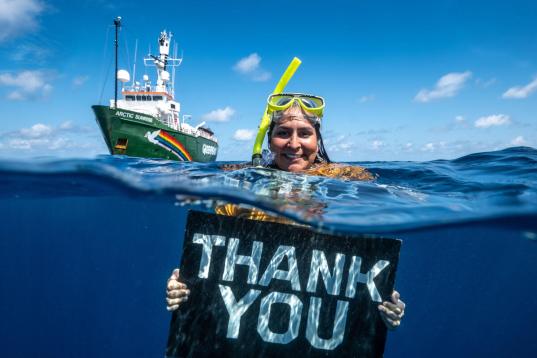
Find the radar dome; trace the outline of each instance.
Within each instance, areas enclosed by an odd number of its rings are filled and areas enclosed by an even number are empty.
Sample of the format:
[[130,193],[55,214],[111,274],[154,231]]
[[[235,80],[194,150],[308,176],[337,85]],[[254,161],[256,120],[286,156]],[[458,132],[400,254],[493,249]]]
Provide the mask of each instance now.
[[120,82],[125,83],[130,81],[130,76],[128,72],[128,71],[122,69],[117,72],[117,78]]
[[149,77],[146,73],[144,76],[143,74],[143,81],[147,82],[148,80],[149,82]]
[[170,79],[170,73],[167,71],[162,71],[161,76],[162,80],[165,81],[169,81]]

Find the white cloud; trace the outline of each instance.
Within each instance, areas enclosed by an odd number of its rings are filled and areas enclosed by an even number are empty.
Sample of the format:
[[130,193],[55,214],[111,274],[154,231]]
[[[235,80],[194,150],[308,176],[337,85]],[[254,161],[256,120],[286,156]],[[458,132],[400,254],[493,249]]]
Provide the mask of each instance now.
[[536,90],[537,90],[537,76],[533,81],[528,84],[524,86],[517,86],[509,88],[506,92],[503,93],[502,98],[511,99],[520,99],[527,98],[530,94]]
[[449,129],[457,129],[468,128],[470,125],[464,116],[460,115],[457,115],[454,119],[454,123],[448,125]]
[[[78,155],[85,156],[101,152],[104,153],[103,141],[97,134],[96,128],[91,130],[97,135],[90,134],[88,128],[78,126],[69,121],[66,121],[57,126],[40,123],[35,124],[28,128],[24,128],[11,132],[5,132],[0,134],[0,147],[3,147],[3,151],[7,151],[12,150],[14,155],[25,153],[42,155],[49,154],[55,154]],[[83,132],[83,137],[77,134]],[[75,153],[78,148],[79,153]]]
[[11,59],[19,63],[19,65],[22,63],[27,64],[31,64],[33,65],[46,63],[47,60],[52,56],[53,52],[52,48],[48,48],[32,43],[22,43],[16,47],[10,56]]
[[64,148],[69,148],[75,145],[71,140],[63,137],[59,137],[50,141],[48,148],[51,150],[56,150]]
[[403,150],[406,152],[412,152],[414,148],[414,144],[411,142],[407,142],[407,143],[403,145]]
[[431,133],[432,132],[438,132],[442,133],[457,130],[468,128],[470,125],[466,119],[461,115],[458,115],[454,117],[452,121],[450,121],[443,125],[430,128]]
[[245,74],[251,73],[257,70],[259,67],[261,61],[261,57],[256,53],[253,53],[248,56],[241,59],[233,66],[234,70],[240,73]]
[[228,106],[224,107],[226,108],[213,110],[208,113],[207,113],[202,116],[202,120],[209,121],[221,122],[225,122],[229,121],[231,117],[235,114],[235,110],[232,108]]
[[526,140],[522,137],[524,136],[518,136],[512,140],[511,143],[512,145],[517,146],[522,146],[527,144]]
[[348,142],[343,142],[345,143],[340,143],[339,145],[339,149],[343,151],[349,151],[353,147],[352,143]]
[[502,114],[496,114],[494,115],[486,116],[478,118],[473,125],[477,128],[488,128],[493,126],[497,126],[508,125],[511,123],[510,117],[508,115]]
[[271,78],[270,72],[264,70],[260,65],[261,61],[261,57],[256,53],[253,53],[248,56],[241,59],[232,67],[237,72],[243,75],[247,75],[249,77],[253,80],[259,82],[266,81]]
[[448,145],[449,144],[444,141],[441,141],[437,143],[431,142],[427,143],[420,148],[421,151],[424,152],[431,152],[429,153],[435,152],[446,149]]
[[39,138],[47,136],[51,134],[52,133],[52,129],[51,127],[41,123],[38,123],[29,128],[24,128],[20,130],[20,135],[25,138]]
[[246,129],[239,129],[237,130],[236,130],[233,136],[233,139],[240,141],[249,141],[253,139],[255,135],[255,131],[254,130]]
[[65,121],[61,123],[58,128],[62,130],[69,130],[75,128],[75,127],[72,121]]
[[423,89],[418,92],[414,99],[419,102],[428,102],[432,100],[437,99],[451,97],[455,96],[463,87],[465,82],[470,78],[472,74],[469,70],[465,72],[460,73],[452,72],[454,73],[449,73],[441,77],[437,82],[435,88],[431,90]]
[[16,139],[10,139],[7,143],[8,148],[17,149],[27,150],[32,148],[31,140],[22,139],[18,138],[14,138]]
[[371,145],[371,148],[376,151],[382,149],[385,145],[385,143],[383,141],[379,140],[373,140],[370,145]]
[[354,143],[348,142],[340,142],[342,143],[333,144],[328,146],[328,152],[331,153],[340,153],[350,155],[355,147]]
[[11,100],[22,100],[45,96],[49,94],[53,87],[48,81],[48,77],[50,77],[45,71],[39,70],[25,70],[16,74],[10,73],[6,73],[0,74],[0,86],[12,87],[16,88],[8,94],[7,98]]
[[43,138],[30,138],[26,139],[22,138],[13,138],[8,140],[6,144],[10,149],[23,150],[29,151],[34,150],[46,150],[55,151],[63,149],[80,148],[85,148],[89,145],[85,144],[78,143],[70,139],[63,137],[45,137]]
[[45,7],[43,2],[38,0],[0,0],[0,42],[2,42],[16,37],[27,32],[34,30],[38,27],[37,17],[44,11]]
[[323,139],[325,146],[329,153],[341,153],[350,154],[356,145],[351,136],[346,134],[342,135],[329,131],[324,134]]
[[18,91],[13,91],[8,94],[6,98],[9,100],[14,101],[21,101],[25,99],[26,99],[24,95],[20,92]]
[[83,85],[89,78],[89,76],[82,75],[84,76],[78,76],[74,78],[73,78],[72,82],[75,87],[79,87]]
[[360,103],[364,103],[372,101],[375,99],[375,95],[364,95],[366,96],[362,96],[359,100]]
[[435,144],[431,142],[426,144],[420,149],[423,151],[429,152],[433,152],[435,149]]

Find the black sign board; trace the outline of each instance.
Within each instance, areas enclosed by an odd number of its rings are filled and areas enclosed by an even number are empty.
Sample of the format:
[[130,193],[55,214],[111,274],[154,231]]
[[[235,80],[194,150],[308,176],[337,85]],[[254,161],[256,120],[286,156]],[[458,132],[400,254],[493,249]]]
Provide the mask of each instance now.
[[191,291],[190,297],[172,316],[166,357],[201,357],[224,356],[252,357],[265,356],[289,357],[298,355],[326,356],[382,357],[387,331],[377,308],[380,302],[388,299],[393,289],[401,241],[394,239],[320,234],[304,227],[248,220],[197,212],[189,212],[180,271],[181,277]]

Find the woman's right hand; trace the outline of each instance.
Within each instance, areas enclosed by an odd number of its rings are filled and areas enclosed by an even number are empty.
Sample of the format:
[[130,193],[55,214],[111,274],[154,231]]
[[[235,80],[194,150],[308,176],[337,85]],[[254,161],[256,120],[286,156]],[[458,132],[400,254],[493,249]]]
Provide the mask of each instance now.
[[183,302],[187,301],[190,293],[190,291],[185,284],[179,281],[180,269],[174,269],[170,277],[167,282],[167,286],[166,297],[167,307],[166,307],[168,311],[174,311],[179,308],[179,305]]

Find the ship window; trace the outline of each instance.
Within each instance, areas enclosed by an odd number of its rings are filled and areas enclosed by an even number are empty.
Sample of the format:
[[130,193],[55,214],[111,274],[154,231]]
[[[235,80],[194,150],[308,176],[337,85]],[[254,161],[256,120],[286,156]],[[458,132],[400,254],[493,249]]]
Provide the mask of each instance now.
[[142,101],[146,101],[146,96],[144,95],[142,95],[141,98]]
[[175,104],[170,104],[171,108],[173,109],[177,108],[175,106]]
[[141,100],[141,96],[139,95],[137,95],[136,98],[137,101],[140,101]]
[[154,96],[153,99],[154,100],[156,101],[164,99],[161,97],[163,96]]
[[128,139],[126,138],[118,138],[115,147],[115,149],[120,150],[126,150],[127,148],[128,143]]
[[131,95],[127,95],[126,98],[127,101],[132,101],[136,98],[135,97]]

